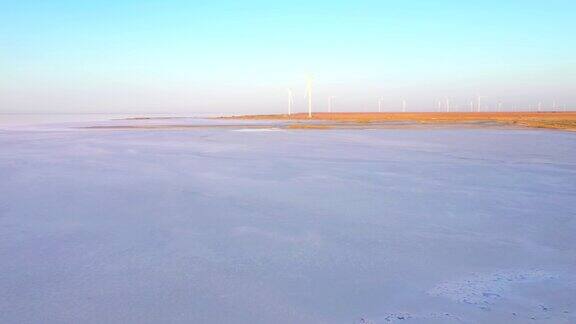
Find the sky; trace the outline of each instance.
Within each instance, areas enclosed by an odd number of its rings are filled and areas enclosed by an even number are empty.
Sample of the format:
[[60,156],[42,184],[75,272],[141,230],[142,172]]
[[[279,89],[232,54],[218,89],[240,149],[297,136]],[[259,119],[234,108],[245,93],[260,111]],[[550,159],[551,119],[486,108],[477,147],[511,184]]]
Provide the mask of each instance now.
[[0,112],[121,113],[276,113],[286,111],[286,88],[294,89],[296,110],[304,111],[306,77],[313,77],[313,110],[326,111],[328,97],[334,96],[334,111],[377,111],[380,97],[384,111],[398,110],[405,99],[409,110],[430,110],[437,108],[437,101],[449,99],[453,109],[465,110],[479,94],[484,105],[493,106],[500,102],[507,109],[534,106],[541,102],[543,107],[559,106],[576,107],[576,0],[491,0],[475,1],[427,0],[283,1],[247,0],[195,1],[173,0],[0,0]]

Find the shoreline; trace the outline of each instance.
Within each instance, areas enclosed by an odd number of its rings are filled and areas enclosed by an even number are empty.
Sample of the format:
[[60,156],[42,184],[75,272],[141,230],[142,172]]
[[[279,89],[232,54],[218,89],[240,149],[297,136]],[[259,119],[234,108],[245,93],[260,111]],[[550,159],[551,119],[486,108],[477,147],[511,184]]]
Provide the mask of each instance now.
[[375,123],[400,122],[414,122],[420,124],[466,124],[484,122],[490,122],[505,125],[535,128],[544,128],[571,131],[576,131],[576,112],[450,112],[390,113],[366,112],[346,112],[330,113],[323,112],[319,113],[313,113],[310,119],[306,113],[298,113],[290,115],[285,114],[243,115],[224,117],[220,117],[216,119],[248,120],[289,121],[300,122],[289,127],[295,129],[321,129],[330,128],[330,125],[314,124],[305,123],[313,121],[333,122],[349,124],[369,125]]

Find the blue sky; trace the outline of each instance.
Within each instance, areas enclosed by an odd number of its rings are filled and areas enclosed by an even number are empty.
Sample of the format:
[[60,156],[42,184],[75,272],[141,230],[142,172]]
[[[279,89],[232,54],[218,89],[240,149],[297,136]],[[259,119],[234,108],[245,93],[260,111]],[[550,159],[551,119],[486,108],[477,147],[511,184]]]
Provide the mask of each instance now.
[[261,1],[105,0],[93,1],[71,0],[0,0],[0,111],[24,112],[282,112],[285,107],[285,89],[290,86],[296,92],[298,109],[302,110],[306,74],[314,77],[315,110],[326,110],[326,97],[335,96],[335,109],[354,111],[375,109],[378,97],[384,97],[385,109],[397,109],[403,97],[411,110],[433,109],[435,100],[448,97],[462,109],[478,94],[485,96],[487,105],[501,101],[505,106],[550,105],[552,101],[573,106],[576,100],[576,43],[573,39],[576,31],[576,2],[567,0],[433,1],[416,0],[390,1]]

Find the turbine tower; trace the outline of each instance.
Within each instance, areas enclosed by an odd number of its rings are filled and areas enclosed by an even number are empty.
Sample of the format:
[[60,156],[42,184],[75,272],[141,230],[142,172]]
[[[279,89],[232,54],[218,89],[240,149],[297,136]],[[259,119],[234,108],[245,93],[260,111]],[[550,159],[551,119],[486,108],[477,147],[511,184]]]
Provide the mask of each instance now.
[[382,103],[383,99],[381,96],[378,101],[378,112],[381,113],[382,111]]
[[450,112],[450,99],[448,98],[444,99],[446,100],[446,112]]
[[333,102],[334,96],[330,96],[328,99],[328,112],[331,113],[332,113]]
[[288,116],[291,116],[293,103],[294,103],[293,93],[291,88],[289,88],[287,89],[288,97]]
[[406,100],[404,99],[402,99],[402,108],[403,112],[406,112]]
[[310,75],[307,79],[307,90],[306,90],[308,102],[308,118],[312,118],[312,78]]
[[477,112],[480,112],[481,108],[482,98],[485,98],[482,96],[478,95],[477,98]]

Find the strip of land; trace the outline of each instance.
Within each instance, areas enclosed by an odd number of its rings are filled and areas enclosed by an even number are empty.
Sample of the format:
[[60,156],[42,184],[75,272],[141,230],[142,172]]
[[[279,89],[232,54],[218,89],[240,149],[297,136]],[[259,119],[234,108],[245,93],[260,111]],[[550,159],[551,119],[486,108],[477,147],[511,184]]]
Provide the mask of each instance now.
[[[250,120],[272,120],[295,121],[303,122],[306,121],[322,121],[338,123],[354,123],[361,124],[395,122],[406,122],[448,124],[487,122],[528,127],[559,129],[563,130],[576,131],[576,112],[474,112],[466,113],[458,112],[448,113],[430,112],[408,113],[340,112],[338,113],[313,113],[311,118],[305,113],[301,113],[289,115],[285,114],[257,115],[247,115],[227,117],[222,118],[227,119]],[[330,125],[293,124],[290,128],[330,128]]]

